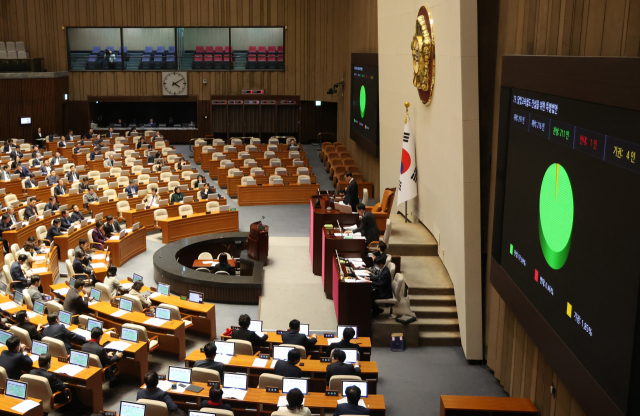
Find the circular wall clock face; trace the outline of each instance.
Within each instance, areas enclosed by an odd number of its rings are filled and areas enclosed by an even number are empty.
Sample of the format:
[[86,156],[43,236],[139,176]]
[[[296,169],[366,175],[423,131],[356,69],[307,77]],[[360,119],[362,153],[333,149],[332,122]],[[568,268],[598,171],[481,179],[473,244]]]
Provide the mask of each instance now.
[[564,167],[557,162],[548,167],[543,177],[540,191],[539,214],[539,236],[543,254],[549,266],[555,270],[562,268],[566,262],[569,253],[574,219],[574,201],[571,183],[568,175]]
[[163,95],[187,95],[187,77],[186,73],[182,72],[164,72],[162,78],[162,85]]
[[422,6],[419,11],[416,21],[415,33],[411,43],[414,75],[413,82],[418,91],[420,99],[423,104],[430,104],[435,83],[435,42],[433,30],[433,21],[431,17],[430,11],[426,6]]

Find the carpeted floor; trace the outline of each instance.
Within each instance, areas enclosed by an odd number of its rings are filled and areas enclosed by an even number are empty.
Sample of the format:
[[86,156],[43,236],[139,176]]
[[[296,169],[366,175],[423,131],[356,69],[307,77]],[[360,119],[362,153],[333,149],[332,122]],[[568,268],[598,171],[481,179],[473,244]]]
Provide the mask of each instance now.
[[[336,320],[332,301],[325,299],[322,288],[321,278],[312,274],[308,247],[309,225],[308,204],[298,205],[239,207],[240,230],[248,230],[249,225],[264,215],[266,224],[270,225],[270,248],[269,263],[265,271],[265,283],[260,307],[243,305],[216,304],[216,317],[218,333],[237,322],[238,315],[244,313],[263,320],[265,329],[286,329],[290,319],[296,318],[311,325],[311,329],[321,332],[335,328]],[[504,391],[487,367],[468,364],[460,347],[422,347],[395,354],[386,348],[373,348],[372,357],[377,363],[379,370],[379,393],[384,395],[388,415],[439,415],[439,398],[440,394],[505,396]],[[133,259],[119,269],[119,277],[131,276],[135,272],[143,276],[145,284],[154,285],[152,259],[154,251],[161,247],[161,233],[147,235],[147,251]],[[139,386],[136,381],[124,380],[118,387],[110,388],[104,383],[104,410],[117,410],[121,400],[135,401],[135,395]],[[305,150],[322,189],[329,189],[333,186],[318,157],[317,147],[307,146]],[[172,354],[156,353],[149,356],[150,369],[166,374],[169,365],[180,365]],[[91,411],[76,404],[72,404],[51,415],[89,415]],[[203,338],[187,333],[187,354],[200,347],[207,341]],[[188,146],[176,146],[178,153],[191,156]],[[229,199],[230,206],[237,207],[236,199]],[[223,195],[228,196],[224,190],[220,190]],[[63,263],[60,270],[66,270]]]

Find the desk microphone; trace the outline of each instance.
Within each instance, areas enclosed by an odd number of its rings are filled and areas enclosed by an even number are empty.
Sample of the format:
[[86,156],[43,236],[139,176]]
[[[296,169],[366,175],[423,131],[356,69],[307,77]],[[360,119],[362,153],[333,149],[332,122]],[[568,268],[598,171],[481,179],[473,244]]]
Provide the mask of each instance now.
[[339,220],[336,220],[341,234],[343,234],[343,231],[341,226],[339,222]]

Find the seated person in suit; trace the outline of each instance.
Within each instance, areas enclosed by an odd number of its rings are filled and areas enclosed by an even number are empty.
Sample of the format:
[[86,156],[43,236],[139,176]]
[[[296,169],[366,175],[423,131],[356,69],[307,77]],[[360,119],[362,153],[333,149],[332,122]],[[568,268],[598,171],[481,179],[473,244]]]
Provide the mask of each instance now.
[[13,139],[9,139],[5,144],[3,147],[3,153],[9,153],[12,151],[13,143]]
[[88,310],[89,297],[85,295],[84,286],[85,288],[85,281],[83,278],[77,277],[74,284],[74,287],[70,287],[64,301],[64,310],[69,312],[73,315],[85,314]]
[[11,180],[11,176],[12,174],[10,165],[4,165],[3,168],[1,180],[6,181],[7,181]]
[[93,141],[93,145],[99,148],[100,148],[103,143],[103,140],[100,133],[98,133]]
[[152,303],[148,298],[148,297],[140,293],[144,285],[142,281],[140,280],[135,282],[134,282],[129,292],[129,294],[133,296],[138,298],[141,302],[143,307],[147,308],[151,307]]
[[360,364],[359,361],[354,364],[345,364],[344,362],[346,359],[346,353],[340,349],[334,349],[331,355],[332,363],[328,365],[326,369],[326,383],[328,387],[331,377],[338,375],[360,376],[361,374]]
[[227,272],[230,275],[235,275],[235,271],[233,267],[228,263],[227,256],[226,254],[221,254],[219,257],[219,263],[216,264],[214,268],[214,272],[223,271]]
[[378,250],[381,254],[385,261],[386,263],[387,257],[386,251],[387,249],[387,245],[384,241],[380,241],[378,245]]
[[145,138],[143,137],[141,137],[139,141],[136,144],[135,149],[141,149],[143,144],[146,144]]
[[16,224],[19,222],[18,219],[15,214],[15,211],[13,207],[7,207],[6,209],[6,213],[9,215],[10,219],[10,224]]
[[92,236],[94,243],[98,243],[100,245],[97,249],[103,250],[107,239],[105,234],[104,233],[104,223],[101,221],[97,221],[96,226],[92,232]]
[[330,344],[327,349],[327,356],[330,357],[332,352],[334,348],[349,349],[357,349],[359,355],[361,352],[358,344],[351,342],[355,335],[355,330],[350,327],[343,330],[342,340],[336,343]]
[[[125,289],[118,279],[117,274],[117,268],[114,266],[110,266],[107,272],[107,274],[103,282],[109,290],[110,297],[113,298],[117,296],[122,293],[127,293],[129,289]],[[76,248],[77,253],[78,248]]]
[[75,165],[73,165],[70,167],[70,171],[67,175],[67,179],[69,183],[73,183],[79,181],[80,179],[79,174]]
[[20,161],[24,156],[21,150],[17,147],[15,149],[11,151],[10,156],[11,159],[15,161],[14,162]]
[[251,318],[246,314],[244,314],[239,317],[238,323],[241,328],[232,330],[231,339],[239,339],[243,340],[250,341],[253,347],[258,347],[265,344],[265,342],[268,338],[268,334],[264,334],[262,337],[258,336],[255,332],[248,329],[251,322]]
[[19,161],[15,163],[17,164],[14,174],[18,174],[20,175],[20,179],[24,179],[30,177],[31,173],[28,168],[28,167],[22,165],[22,162]]
[[31,157],[32,159],[36,158],[36,156],[39,152],[40,154],[40,149],[38,145],[34,145],[32,150]]
[[47,185],[50,186],[56,186],[60,178],[56,173],[54,169],[53,169],[51,170],[50,170],[49,174],[46,178]]
[[293,139],[289,139],[287,145],[287,151],[292,150],[292,147],[297,147],[297,145],[296,140],[292,138]]
[[151,168],[152,172],[161,172],[164,164],[163,160],[161,159],[156,158],[152,167]]
[[217,348],[214,342],[210,342],[204,345],[204,353],[206,358],[203,360],[199,360],[194,363],[194,367],[203,368],[218,371],[220,376],[220,380],[224,380],[224,372],[225,368],[223,363],[217,362],[214,360],[217,352]]
[[26,241],[23,246],[18,252],[18,254],[23,254],[27,256],[27,260],[23,263],[22,267],[25,273],[29,275],[31,274],[32,263],[35,261],[34,258],[36,254],[33,243]]
[[311,416],[311,410],[307,407],[303,406],[304,400],[304,396],[300,389],[294,388],[288,391],[286,396],[287,402],[287,406],[279,407],[277,412],[309,416]]
[[36,167],[41,166],[41,160],[42,156],[40,152],[37,152],[33,158],[32,157],[33,163],[32,161],[32,166]]
[[129,197],[131,197],[135,194],[136,196],[138,193],[138,186],[134,183],[137,182],[133,179],[131,179],[129,180],[129,184],[126,188],[125,186],[124,192],[126,192],[127,193]]
[[36,236],[29,236],[27,240],[27,242],[32,243],[34,247],[35,252],[39,254],[42,252],[42,248],[37,245],[37,241],[35,237]]
[[9,379],[19,380],[21,375],[22,371],[29,372],[32,368],[33,362],[30,357],[25,351],[26,346],[20,342],[20,338],[13,334],[6,342],[7,349],[0,354],[0,367],[4,368]]
[[157,387],[158,383],[158,373],[151,371],[144,376],[144,381],[147,388],[140,388],[137,393],[136,400],[144,399],[160,401],[165,403],[170,414],[172,415],[180,411],[167,392]]
[[333,416],[348,415],[369,415],[370,413],[369,409],[359,405],[361,395],[361,391],[359,387],[355,386],[351,386],[346,389],[347,403],[338,404],[335,412]]
[[[215,188],[211,187],[208,183],[205,183],[203,188],[199,192],[199,198],[200,200],[204,200],[208,199],[208,195],[213,194],[217,193],[216,192]],[[196,183],[196,188],[198,185],[198,183]]]
[[[4,231],[8,231],[15,228],[16,226],[10,223],[10,216],[6,213],[4,213],[0,222],[0,238],[4,232]],[[8,241],[7,242],[6,238],[2,238],[2,242],[6,253],[10,252]]]
[[182,202],[184,198],[184,194],[181,193],[181,191],[180,187],[176,187],[174,190],[174,192],[171,196],[170,202],[173,203],[177,203]]
[[58,148],[65,148],[67,147],[66,138],[65,136],[62,136],[60,141],[58,143]]
[[80,222],[85,219],[84,218],[83,214],[82,214],[78,205],[74,204],[72,207],[71,220],[72,223]]
[[79,192],[85,193],[83,192],[88,192],[90,188],[90,185],[88,177],[84,176],[83,178],[82,176],[82,182],[78,185]]
[[151,140],[154,142],[157,141],[162,141],[163,139],[163,138],[158,130],[156,132],[152,138]]
[[27,255],[23,254],[19,254],[18,259],[11,264],[10,270],[10,274],[13,281],[16,292],[22,292],[26,287],[28,280],[26,276],[22,267],[27,259]]
[[93,130],[91,127],[88,132],[85,134],[85,138],[90,140],[91,139],[93,138]]
[[141,203],[145,205],[145,207],[158,207],[160,198],[157,194],[157,189],[156,187],[148,188],[149,189],[151,189],[143,199]]
[[296,319],[290,320],[289,331],[282,333],[282,342],[285,344],[290,344],[302,346],[306,349],[316,344],[317,338],[315,334],[312,335],[310,340],[305,334],[300,334],[300,321]]
[[288,360],[278,360],[275,365],[274,370],[274,374],[286,377],[302,377],[303,372],[300,368],[296,366],[300,361],[301,357],[300,353],[296,348],[289,350],[288,355]]
[[35,197],[29,201],[28,205],[23,213],[23,217],[25,221],[28,221],[32,216],[36,216],[38,215],[36,206],[37,204]]
[[67,232],[71,226],[73,224],[72,223],[69,212],[66,209],[61,211],[61,218],[60,216],[61,223],[60,228],[61,232]]
[[68,142],[74,141],[73,140],[73,130],[70,130],[68,134],[65,137]]
[[82,335],[69,331],[64,324],[60,323],[57,312],[47,314],[47,319],[49,326],[44,329],[42,333],[43,337],[51,337],[64,342],[68,354],[71,349],[71,342],[78,344],[83,344],[87,341]]
[[223,390],[212,386],[209,392],[209,400],[202,400],[201,405],[202,408],[211,408],[232,411],[232,407],[228,404],[225,404],[222,402]]
[[56,151],[54,156],[50,159],[50,162],[51,166],[56,166],[60,164],[61,162],[62,157],[59,151]]
[[378,316],[384,310],[378,307],[374,300],[381,299],[388,299],[393,297],[391,281],[391,275],[389,269],[385,265],[385,261],[382,257],[378,257],[374,262],[375,267],[380,270],[377,274],[365,277],[366,280],[370,280],[372,283],[372,313],[374,317]]
[[114,154],[110,154],[108,158],[104,161],[103,166],[106,168],[111,168],[115,166],[115,163]]
[[87,205],[93,202],[98,202],[99,198],[97,194],[95,193],[95,189],[92,187],[90,187],[88,193],[84,194],[83,199],[84,204]]
[[35,181],[35,176],[34,174],[30,174],[28,178],[25,182],[25,188],[34,188],[38,186],[36,179]]
[[[85,255],[83,252],[79,252],[76,249],[74,253],[75,257],[73,263],[73,267],[74,273],[78,274],[82,274],[86,275],[89,280],[89,283],[95,283],[95,276],[92,269],[89,265],[91,263],[85,264],[84,258],[85,260]],[[78,281],[83,279],[76,279],[76,285]],[[70,288],[69,293],[72,292]]]
[[79,141],[75,143],[75,147],[73,149],[73,154],[77,154],[81,152],[81,142]]
[[113,138],[114,136],[113,127],[109,127],[109,130],[105,135],[106,138]]
[[148,154],[147,161],[148,164],[153,164],[156,158],[161,158],[161,153],[155,150],[150,150]]
[[42,329],[42,325],[35,325],[31,323],[26,310],[21,310],[16,313],[15,318],[17,323],[17,327],[21,328],[27,331],[32,341],[35,340],[39,341],[42,340],[42,335],[39,333]]
[[102,154],[99,146],[97,146],[91,151],[90,156],[90,160],[93,161],[94,161],[96,156]]
[[57,184],[54,188],[54,196],[65,195],[67,192],[66,185],[65,187],[64,182],[62,178],[58,179]]
[[345,233],[361,233],[361,235],[365,237],[366,243],[367,245],[374,241],[379,241],[380,237],[380,232],[378,228],[374,214],[366,210],[366,205],[359,203],[356,208],[361,219],[360,226],[353,230],[346,230]]
[[194,184],[194,188],[197,189],[198,189],[200,184],[207,184],[207,181],[204,175],[200,174],[199,174],[196,179],[197,179],[195,183]]
[[54,218],[53,223],[49,229],[47,233],[46,238],[49,242],[49,244],[53,244],[54,242],[54,237],[63,235],[60,229],[61,222],[60,218]]
[[78,243],[78,246],[74,250],[74,257],[81,257],[81,255],[85,257],[81,260],[84,265],[89,266],[92,260],[90,255],[87,254],[88,251],[90,251],[90,243],[85,238],[81,238]]
[[59,207],[58,201],[56,196],[51,196],[48,201],[44,208],[45,212],[47,210],[51,210],[52,213],[57,211]]
[[52,170],[49,159],[45,159],[47,160],[44,160],[40,168],[42,175],[48,176],[50,171]]
[[156,123],[154,122],[152,118],[151,118],[149,123],[149,127],[157,127]]
[[106,218],[106,222],[104,226],[104,232],[107,237],[112,237],[110,236],[118,235],[121,231],[121,227],[119,223],[114,219],[113,215],[108,215]]
[[184,158],[181,157],[177,163],[177,170],[183,170],[183,168],[186,168],[186,163],[184,159]]
[[[43,295],[41,291],[41,277],[37,274],[31,275],[31,284],[28,289],[28,293],[33,303],[37,301],[44,303],[46,302]],[[27,241],[25,244],[29,244],[33,245],[33,243]]]
[[[104,368],[122,359],[123,353],[119,351],[115,352],[113,351],[107,352],[104,347],[99,344],[103,334],[103,330],[98,327],[94,327],[91,331],[91,339],[87,342],[83,344],[81,349],[83,352],[87,352],[91,354],[95,354],[99,359],[103,367]],[[105,371],[105,379],[110,382],[109,387],[115,387],[116,376],[114,373],[113,368],[110,368]]]
[[59,404],[62,403],[69,403],[69,398],[65,385],[61,380],[57,378],[55,374],[48,371],[51,366],[51,354],[45,354],[38,357],[39,368],[33,368],[29,374],[46,378],[53,394],[60,392],[63,392],[55,396],[54,402]]

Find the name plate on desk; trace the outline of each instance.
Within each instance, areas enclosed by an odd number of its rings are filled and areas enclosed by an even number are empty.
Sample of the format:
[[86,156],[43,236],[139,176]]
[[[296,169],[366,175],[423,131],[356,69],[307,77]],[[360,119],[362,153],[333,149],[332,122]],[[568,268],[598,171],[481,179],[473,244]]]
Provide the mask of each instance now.
[[276,331],[277,335],[281,335],[286,331],[280,330],[278,330]]
[[204,348],[200,348],[200,352],[203,353],[204,353]]
[[238,330],[241,328],[238,326],[231,326],[231,329],[234,330]]
[[279,391],[280,390],[276,387],[266,387],[266,392],[269,393],[278,393]]
[[324,336],[324,338],[334,338],[335,336],[335,334],[329,333],[325,333]]
[[332,396],[334,397],[338,396],[338,391],[327,390],[325,393],[325,396]]
[[111,334],[110,332],[110,337],[115,339],[119,339],[121,337],[117,334],[112,332]]
[[215,381],[208,381],[207,384],[208,386],[218,388],[220,387],[220,383]]
[[259,357],[261,359],[268,359],[266,360],[270,359],[270,358],[269,354],[260,354]]
[[166,380],[166,375],[164,375],[158,374],[158,380],[159,380],[163,381]]
[[321,363],[329,363],[331,362],[331,358],[327,357],[321,357],[320,360]]
[[182,215],[183,220],[185,218],[187,218],[187,215]]
[[67,363],[68,361],[66,357],[58,357],[58,361],[62,363]]
[[103,409],[102,414],[105,416],[116,416],[116,412],[114,411],[104,411]]

